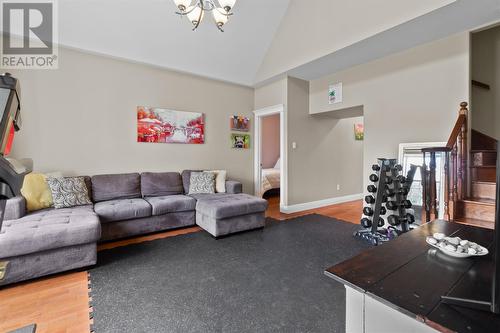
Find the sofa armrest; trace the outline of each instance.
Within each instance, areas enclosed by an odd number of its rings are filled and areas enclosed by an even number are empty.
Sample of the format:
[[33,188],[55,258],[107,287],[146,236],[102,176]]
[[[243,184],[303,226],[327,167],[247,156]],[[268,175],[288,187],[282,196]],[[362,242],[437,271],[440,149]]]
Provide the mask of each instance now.
[[25,216],[26,214],[26,201],[24,197],[22,196],[17,196],[15,197],[7,200],[4,217],[4,220],[13,220],[21,218]]
[[228,180],[225,184],[226,186],[226,193],[231,194],[237,194],[242,193],[242,183],[235,181]]

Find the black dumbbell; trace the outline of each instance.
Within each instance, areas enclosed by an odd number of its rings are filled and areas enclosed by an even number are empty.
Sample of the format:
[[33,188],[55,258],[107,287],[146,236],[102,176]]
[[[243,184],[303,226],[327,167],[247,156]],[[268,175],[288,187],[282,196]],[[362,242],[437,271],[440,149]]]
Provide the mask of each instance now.
[[385,195],[383,195],[382,198],[382,202],[385,203],[388,201],[388,197]]
[[395,178],[402,184],[406,183],[407,180],[405,179],[407,178],[401,175],[400,175]]
[[398,209],[399,205],[398,206],[397,202],[393,201],[388,201],[386,204],[387,209],[391,210],[395,210]]
[[377,182],[379,179],[379,178],[376,174],[372,174],[369,176],[369,180],[373,182]]
[[403,169],[404,168],[400,165],[398,164],[397,163],[394,167],[395,170],[399,172],[401,172]]
[[383,227],[385,223],[384,219],[380,217],[378,223],[378,227]]
[[391,215],[387,217],[387,220],[390,225],[395,226],[399,225],[401,222],[399,216],[395,215]]
[[372,221],[368,218],[363,218],[362,217],[361,222],[362,227],[366,228],[370,228],[372,225]]
[[365,196],[365,202],[368,204],[374,204],[376,200],[374,196],[370,195],[366,195],[368,196]]
[[379,165],[375,164],[372,165],[372,170],[375,171],[380,171],[380,169],[381,169]]
[[381,207],[380,210],[380,215],[384,215],[388,212],[387,211],[385,207]]
[[409,224],[413,224],[415,221],[415,216],[409,213],[407,214],[406,215],[406,219]]
[[368,192],[372,193],[376,193],[377,191],[377,187],[374,185],[369,185],[367,188]]
[[364,215],[369,216],[369,217],[373,216],[374,212],[372,208],[370,207],[364,207],[363,210]]
[[404,208],[408,209],[412,207],[412,204],[410,200],[403,200],[401,204]]

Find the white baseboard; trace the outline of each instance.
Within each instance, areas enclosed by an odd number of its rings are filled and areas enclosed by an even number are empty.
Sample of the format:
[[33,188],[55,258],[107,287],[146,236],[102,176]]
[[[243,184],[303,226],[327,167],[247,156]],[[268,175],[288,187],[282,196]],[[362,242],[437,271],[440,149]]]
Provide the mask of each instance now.
[[357,200],[362,199],[363,197],[363,193],[358,193],[360,194],[356,194],[339,197],[331,198],[310,202],[292,205],[284,206],[279,207],[282,213],[294,213],[312,209],[320,208],[326,206]]

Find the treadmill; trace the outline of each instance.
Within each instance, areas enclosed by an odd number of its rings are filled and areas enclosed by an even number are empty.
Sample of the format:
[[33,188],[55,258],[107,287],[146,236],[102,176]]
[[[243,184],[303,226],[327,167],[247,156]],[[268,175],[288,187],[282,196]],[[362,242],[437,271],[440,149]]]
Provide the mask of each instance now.
[[0,74],[0,171],[0,230],[2,229],[5,207],[7,199],[20,195],[20,191],[24,180],[24,176],[32,171],[31,163],[27,160],[21,161],[14,160],[7,157],[10,153],[15,133],[20,130],[21,126],[20,101],[20,88],[19,81],[8,73]]

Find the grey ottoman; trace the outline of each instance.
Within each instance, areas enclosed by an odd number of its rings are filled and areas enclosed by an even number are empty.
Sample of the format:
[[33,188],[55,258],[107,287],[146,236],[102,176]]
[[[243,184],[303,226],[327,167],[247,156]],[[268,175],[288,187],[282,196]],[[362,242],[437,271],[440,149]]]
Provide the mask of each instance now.
[[192,195],[197,199],[196,210],[196,224],[215,237],[219,237],[235,233],[264,227],[265,223],[265,214],[268,204],[266,200],[245,194],[231,194],[220,193],[216,194],[206,194]]

